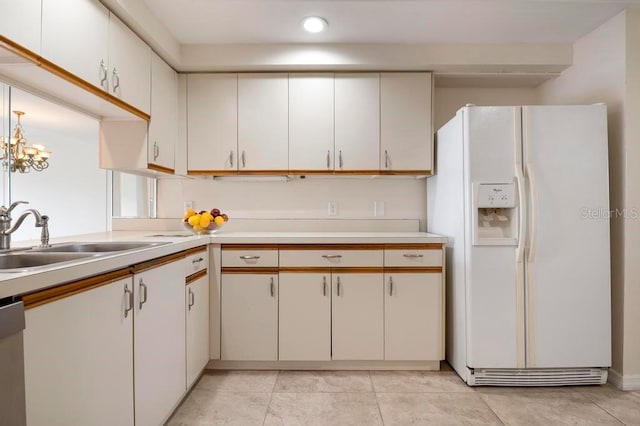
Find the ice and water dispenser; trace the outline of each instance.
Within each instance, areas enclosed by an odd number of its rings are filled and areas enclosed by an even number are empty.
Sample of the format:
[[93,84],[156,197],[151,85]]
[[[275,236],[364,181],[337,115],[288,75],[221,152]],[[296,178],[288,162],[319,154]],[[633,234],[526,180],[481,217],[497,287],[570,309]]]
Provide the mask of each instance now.
[[518,215],[516,187],[514,183],[473,183],[473,245],[517,245],[518,225]]

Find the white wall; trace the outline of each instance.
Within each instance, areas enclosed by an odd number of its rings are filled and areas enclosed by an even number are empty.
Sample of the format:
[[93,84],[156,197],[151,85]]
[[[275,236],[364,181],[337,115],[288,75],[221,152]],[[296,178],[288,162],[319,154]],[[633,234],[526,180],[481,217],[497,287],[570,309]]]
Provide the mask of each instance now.
[[[26,200],[31,204],[18,206],[12,214],[14,222],[25,208],[33,208],[50,217],[49,223],[50,237],[54,237],[103,231],[107,230],[107,171],[98,168],[98,121],[87,116],[71,111],[18,90],[12,88],[11,109],[26,111],[22,124],[29,145],[36,143],[44,144],[48,150],[52,151],[49,168],[41,172],[32,171],[26,174],[11,173],[11,201]],[[12,236],[13,241],[40,238],[40,228],[34,228],[34,217],[27,217],[24,223]]]
[[[610,208],[621,210],[640,206],[633,198],[638,198],[637,192],[640,187],[640,180],[630,180],[629,172],[640,164],[640,155],[632,153],[633,138],[637,140],[637,131],[635,138],[628,133],[626,116],[632,121],[639,121],[629,115],[629,106],[625,81],[629,79],[627,59],[628,52],[627,39],[627,15],[622,13],[579,40],[574,44],[574,65],[563,72],[561,76],[540,86],[540,100],[547,104],[574,104],[604,102],[608,108],[610,183]],[[640,310],[629,305],[640,303],[640,295],[633,297],[630,292],[640,273],[640,263],[637,258],[639,242],[635,240],[635,246],[631,245],[631,233],[640,234],[638,221],[614,215],[611,221],[611,242],[613,338],[613,369],[622,374],[640,374],[639,316]],[[636,51],[640,46],[640,40],[636,45]],[[636,28],[640,23],[636,18]],[[632,321],[631,315],[637,315]],[[637,74],[637,66],[633,72]]]

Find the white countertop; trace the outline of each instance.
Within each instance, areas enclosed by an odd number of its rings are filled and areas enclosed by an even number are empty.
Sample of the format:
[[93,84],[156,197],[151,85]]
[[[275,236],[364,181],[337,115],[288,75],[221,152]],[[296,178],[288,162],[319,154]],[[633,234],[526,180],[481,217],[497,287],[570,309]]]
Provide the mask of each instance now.
[[[164,231],[118,231],[88,234],[52,239],[49,243],[54,244],[66,242],[135,241],[164,242],[168,244],[133,250],[49,265],[43,268],[25,272],[0,272],[0,298],[22,294],[118,269],[195,247],[208,244],[373,244],[396,243],[403,244],[446,243],[447,237],[420,232],[222,232],[210,235],[191,235],[187,237],[179,237],[188,233],[184,231]],[[12,248],[35,246],[39,241],[13,242]]]

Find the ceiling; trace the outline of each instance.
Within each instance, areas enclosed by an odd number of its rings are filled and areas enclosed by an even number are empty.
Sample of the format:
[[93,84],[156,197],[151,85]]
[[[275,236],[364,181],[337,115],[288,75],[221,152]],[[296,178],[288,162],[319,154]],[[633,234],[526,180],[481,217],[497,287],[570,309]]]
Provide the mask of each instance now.
[[[572,43],[626,8],[640,8],[640,0],[376,0],[144,0],[147,6],[181,44],[263,44],[286,43]],[[327,32],[315,35],[304,33],[299,22],[306,16],[321,16],[330,23]]]

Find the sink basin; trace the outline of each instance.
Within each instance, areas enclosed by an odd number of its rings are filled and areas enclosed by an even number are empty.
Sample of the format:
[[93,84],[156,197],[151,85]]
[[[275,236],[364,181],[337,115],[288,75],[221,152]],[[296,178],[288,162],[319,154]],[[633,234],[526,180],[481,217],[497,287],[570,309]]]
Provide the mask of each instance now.
[[20,272],[34,269],[34,268],[46,266],[57,263],[72,261],[96,256],[96,254],[88,253],[53,253],[31,252],[26,253],[22,252],[17,252],[0,255],[0,272]]
[[115,252],[146,248],[159,245],[168,244],[164,242],[129,242],[109,241],[111,242],[79,243],[66,243],[58,244],[48,248],[38,249],[38,252],[56,252],[79,253],[96,253]]

